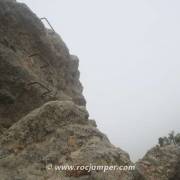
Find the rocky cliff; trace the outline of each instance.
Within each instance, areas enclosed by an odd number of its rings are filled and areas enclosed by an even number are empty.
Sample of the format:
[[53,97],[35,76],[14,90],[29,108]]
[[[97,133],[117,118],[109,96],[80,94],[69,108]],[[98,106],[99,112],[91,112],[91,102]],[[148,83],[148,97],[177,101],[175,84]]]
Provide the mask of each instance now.
[[132,164],[127,153],[111,144],[106,136],[97,129],[94,121],[90,120],[86,108],[86,102],[82,94],[83,89],[79,79],[80,74],[78,68],[79,61],[77,57],[71,54],[59,35],[52,30],[47,30],[40,19],[24,4],[9,0],[0,0],[0,135],[0,180],[42,180],[47,179],[51,180],[60,179],[100,179],[104,180],[115,179],[129,180],[133,177],[132,173],[126,171],[110,172],[104,173],[100,171],[89,172],[87,171],[70,171],[56,172],[45,167],[48,165],[61,165],[68,164],[76,166],[79,165],[88,165],[91,163],[98,165],[130,165]]
[[52,31],[45,29],[40,19],[35,16],[26,5],[7,1],[1,1],[0,8],[0,59],[1,57],[0,66],[0,115],[1,119],[0,124],[2,128],[8,128],[17,121],[32,110],[42,105],[46,102],[54,100],[70,100],[79,105],[85,105],[86,103],[82,93],[82,87],[79,81],[78,60],[77,56],[70,55],[67,47],[58,35]]
[[59,35],[52,29],[46,29],[42,22],[25,4],[19,3],[14,0],[0,0],[0,180],[74,180],[78,179],[83,180],[180,180],[180,151],[179,146],[171,145],[163,147],[158,146],[150,150],[143,159],[139,160],[136,164],[136,170],[130,171],[108,171],[104,173],[102,170],[93,171],[68,169],[61,171],[55,171],[54,165],[58,165],[89,166],[90,164],[108,166],[114,165],[118,166],[126,166],[133,165],[127,153],[111,144],[107,137],[97,129],[95,121],[89,119],[89,115],[86,106],[86,102],[82,93],[83,89],[79,79],[80,74],[78,68],[79,60],[77,56],[70,54],[67,47]]

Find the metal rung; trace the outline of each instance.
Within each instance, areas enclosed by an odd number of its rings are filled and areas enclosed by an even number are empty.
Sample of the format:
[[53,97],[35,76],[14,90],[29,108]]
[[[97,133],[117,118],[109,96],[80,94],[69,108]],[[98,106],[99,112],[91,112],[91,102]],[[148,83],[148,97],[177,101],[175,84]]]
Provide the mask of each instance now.
[[36,52],[38,53],[34,53],[27,56],[30,58],[35,57],[35,56],[39,56],[43,61],[44,59],[45,64],[39,67],[42,69],[47,67],[51,65],[39,54],[41,53]]
[[51,28],[55,34],[55,31],[51,24],[50,23],[47,18],[44,17],[39,19],[44,20],[45,20]]
[[31,54],[27,57],[29,57],[39,56],[39,53],[33,53],[35,54]]
[[46,90],[41,96],[42,97],[46,96],[46,95],[51,93],[53,91],[51,90],[44,85],[38,82],[32,82],[26,85],[29,86],[33,86],[37,84],[38,85]]

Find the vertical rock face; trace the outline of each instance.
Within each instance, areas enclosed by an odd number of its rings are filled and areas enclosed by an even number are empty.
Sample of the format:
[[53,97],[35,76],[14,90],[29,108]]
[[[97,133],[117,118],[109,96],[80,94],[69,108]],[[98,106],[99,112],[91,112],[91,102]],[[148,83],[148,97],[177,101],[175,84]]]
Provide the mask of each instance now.
[[47,179],[52,180],[60,179],[65,180],[77,179],[118,180],[131,180],[134,174],[129,171],[111,171],[104,173],[101,171],[95,171],[91,172],[79,170],[79,171],[68,170],[62,171],[56,171],[49,166],[46,168],[47,164],[58,165],[63,165],[67,164],[76,166],[81,165],[106,165],[127,166],[132,164],[127,153],[120,149],[115,147],[109,142],[108,138],[97,129],[94,121],[88,119],[88,113],[85,106],[86,102],[82,94],[83,89],[79,79],[78,65],[79,61],[77,57],[69,54],[69,51],[59,35],[52,31],[46,29],[40,19],[25,5],[12,0],[0,0],[0,136],[0,180],[43,180]]
[[70,55],[68,49],[60,37],[55,33],[49,30],[47,31],[39,18],[34,15],[26,5],[10,1],[0,0],[0,59],[0,125],[6,128],[10,127],[12,124],[32,110],[51,100],[71,100],[79,105],[85,105],[86,103],[82,93],[82,87],[79,81],[78,58],[75,56]]

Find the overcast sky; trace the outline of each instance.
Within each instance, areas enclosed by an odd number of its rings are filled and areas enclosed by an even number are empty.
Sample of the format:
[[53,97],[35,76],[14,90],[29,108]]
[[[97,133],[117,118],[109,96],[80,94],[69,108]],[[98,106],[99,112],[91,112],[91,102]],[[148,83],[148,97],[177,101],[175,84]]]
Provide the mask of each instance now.
[[19,0],[26,3],[40,17],[47,17],[55,29],[65,41],[72,54],[76,54],[80,60],[81,81],[84,87],[84,94],[87,100],[87,107],[92,118],[96,120],[100,130],[107,134],[112,143],[125,150],[130,154],[132,160],[136,160],[144,155],[146,151],[157,143],[158,137],[167,135],[171,130],[180,131],[180,0],[75,0]]

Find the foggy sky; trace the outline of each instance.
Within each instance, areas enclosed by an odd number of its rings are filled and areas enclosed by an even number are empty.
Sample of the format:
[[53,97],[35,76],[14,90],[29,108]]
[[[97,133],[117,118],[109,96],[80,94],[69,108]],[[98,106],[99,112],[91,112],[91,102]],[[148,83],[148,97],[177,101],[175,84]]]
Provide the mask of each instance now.
[[107,134],[112,143],[121,148],[129,152],[132,160],[136,160],[144,155],[146,151],[157,143],[158,137],[166,135],[172,130],[180,131],[180,10],[180,0],[80,0],[20,0],[28,4],[39,17],[47,17],[55,29],[61,36],[69,48],[71,53],[77,55],[80,60],[81,81],[84,87],[84,94],[87,100],[87,107],[90,113],[91,118],[96,119],[99,129],[106,134]]

